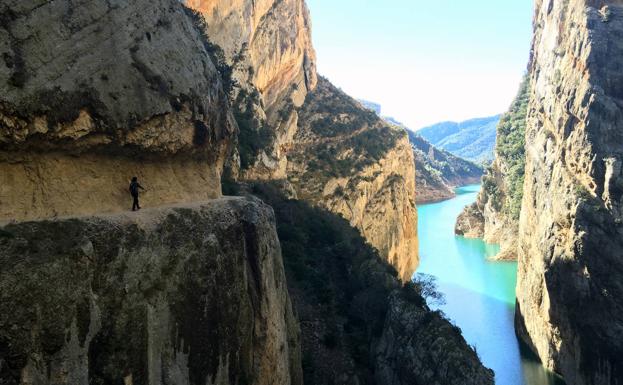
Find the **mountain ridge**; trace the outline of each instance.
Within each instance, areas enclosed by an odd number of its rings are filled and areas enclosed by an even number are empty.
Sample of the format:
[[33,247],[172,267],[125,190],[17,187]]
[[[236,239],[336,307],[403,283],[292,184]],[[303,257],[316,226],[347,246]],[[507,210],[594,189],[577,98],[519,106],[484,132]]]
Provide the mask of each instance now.
[[460,122],[447,121],[438,123],[418,129],[415,131],[434,145],[447,151],[459,157],[479,163],[483,163],[490,162],[494,157],[493,153],[495,145],[495,130],[501,116],[501,114],[487,117],[478,118],[474,118]]

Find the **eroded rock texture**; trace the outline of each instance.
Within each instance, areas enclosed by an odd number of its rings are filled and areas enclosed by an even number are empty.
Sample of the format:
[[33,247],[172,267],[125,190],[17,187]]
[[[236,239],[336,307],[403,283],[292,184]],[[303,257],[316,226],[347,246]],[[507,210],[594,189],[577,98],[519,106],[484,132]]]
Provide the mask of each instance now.
[[179,2],[174,0],[102,1],[87,2],[26,0],[22,1],[3,1],[0,5],[0,170],[0,218],[25,219],[71,214],[121,210],[127,206],[127,182],[132,175],[140,176],[144,184],[159,189],[159,194],[150,197],[151,205],[205,199],[219,196],[221,167],[235,127],[221,83],[221,77],[210,59],[207,42]]
[[[282,179],[286,177],[287,158],[282,147],[290,142],[297,128],[298,114],[296,109],[302,105],[308,92],[314,88],[317,82],[315,53],[311,41],[311,28],[308,10],[304,0],[264,0],[260,1],[242,0],[227,1],[213,0],[187,0],[185,4],[201,13],[207,22],[208,36],[222,49],[226,63],[232,66],[233,76],[237,83],[232,102],[237,110],[236,116],[242,133],[239,138],[241,165],[240,176],[245,179]],[[262,132],[263,126],[271,127]]]
[[377,362],[375,377],[378,384],[391,385],[416,384],[439,385],[482,385],[493,384],[493,372],[482,365],[475,351],[466,345],[460,330],[437,312],[432,312],[425,306],[417,306],[414,301],[394,293],[389,297],[389,306],[384,329],[377,345],[375,355]]
[[395,267],[404,280],[409,280],[418,266],[417,217],[415,206],[415,173],[412,149],[405,131],[384,122],[372,111],[365,108],[331,84],[322,77],[317,88],[309,94],[300,112],[299,128],[290,147],[286,150],[289,158],[288,177],[301,199],[310,201],[344,217]]
[[[209,37],[222,48],[225,61],[231,66],[236,83],[232,93],[232,103],[240,130],[238,150],[240,169],[232,172],[241,180],[290,180],[298,197],[343,215],[397,268],[405,279],[409,279],[417,264],[416,214],[413,202],[415,195],[415,170],[404,130],[392,130],[371,112],[324,80],[318,81],[315,66],[315,55],[311,42],[311,27],[307,8],[303,0],[226,1],[190,0],[185,3],[205,17]],[[335,171],[328,169],[320,173],[304,171],[324,162],[330,162],[329,168],[339,163],[340,170],[331,178],[326,177]],[[350,198],[332,194],[337,187],[351,191]],[[315,132],[309,129],[320,117],[323,127]],[[341,149],[330,153],[324,145],[330,143]],[[378,140],[377,135],[383,135],[384,130],[390,133],[390,138]],[[353,168],[348,167],[348,162],[357,163]],[[368,116],[363,121],[357,115]],[[373,142],[373,149],[366,149]],[[319,152],[323,159],[316,159]],[[297,181],[304,181],[304,187]]]
[[561,373],[570,385],[623,384],[623,238],[623,177],[621,170],[623,149],[623,1],[537,0],[536,6],[533,56],[530,71],[531,92],[526,135],[526,171],[520,224],[517,320],[518,333],[541,358],[547,367]]
[[146,210],[138,214],[124,214],[16,224],[0,228],[0,354],[0,384],[51,384],[302,384],[299,331],[290,306],[272,209],[256,200],[227,198],[193,205]]

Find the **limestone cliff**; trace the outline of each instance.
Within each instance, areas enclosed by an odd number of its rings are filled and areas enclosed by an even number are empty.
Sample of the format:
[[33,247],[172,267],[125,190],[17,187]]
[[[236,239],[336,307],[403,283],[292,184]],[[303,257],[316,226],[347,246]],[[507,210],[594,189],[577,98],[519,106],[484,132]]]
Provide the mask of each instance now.
[[417,218],[415,207],[415,174],[412,150],[405,130],[391,126],[380,119],[374,112],[367,109],[335,87],[325,79],[321,78],[316,89],[309,94],[299,113],[299,127],[291,144],[286,150],[288,158],[288,178],[296,190],[298,198],[312,202],[344,217],[397,269],[403,280],[409,280],[418,265]]
[[0,384],[127,384],[302,384],[299,333],[289,299],[272,209],[259,201],[239,198],[227,198],[208,202],[146,210],[136,213],[106,215],[14,224],[0,228],[0,352]]
[[283,146],[291,140],[297,126],[298,116],[296,108],[301,106],[307,94],[316,84],[315,54],[311,41],[311,30],[309,14],[304,0],[263,0],[259,1],[245,0],[226,1],[216,0],[187,0],[186,4],[201,13],[205,19],[208,35],[223,51],[224,59],[232,68],[232,75],[236,82],[232,95],[237,119],[241,132],[239,139],[239,153],[241,164],[241,177],[245,179],[282,179],[286,177],[287,158],[283,152]]
[[530,87],[526,78],[520,86],[519,91],[508,112],[502,115],[497,127],[497,133],[494,162],[487,168],[485,175],[482,179],[482,187],[476,202],[465,209],[458,218],[455,233],[469,237],[484,238],[485,242],[499,244],[501,248],[495,259],[502,260],[516,260],[517,250],[517,238],[523,189],[525,162],[525,130],[527,109]]
[[[390,142],[379,145],[371,152],[359,147],[376,140],[375,135],[384,133],[379,128],[384,124],[377,118],[360,126],[347,128],[353,132],[336,136],[331,133],[332,128],[325,128],[310,135],[310,126],[315,125],[318,117],[313,110],[322,109],[324,122],[357,119],[341,116],[338,105],[345,105],[341,98],[358,107],[345,113],[369,115],[370,111],[336,89],[325,80],[321,82],[321,90],[313,91],[318,83],[315,65],[315,55],[311,42],[311,29],[308,11],[303,0],[268,0],[260,1],[240,0],[231,2],[208,0],[190,0],[185,2],[205,18],[208,35],[219,46],[235,80],[231,96],[240,133],[238,139],[238,158],[232,161],[233,176],[243,180],[290,180],[300,193],[299,198],[324,206],[337,213],[345,215],[384,256],[399,269],[404,278],[408,279],[417,266],[416,214],[413,204],[415,178],[412,157],[407,150],[409,146],[406,136],[398,130],[392,130]],[[346,151],[348,147],[359,153],[348,159],[341,154],[323,152],[327,161],[344,165],[338,178],[330,180],[320,173],[305,173],[303,180],[314,187],[302,186],[298,183],[306,166],[301,164],[315,158],[314,145],[334,142]],[[351,198],[343,199],[339,195],[330,197],[336,187],[347,188],[351,191]],[[348,171],[345,165],[350,161],[359,164]],[[393,136],[402,136],[402,140],[394,140]]]
[[617,385],[623,383],[623,249],[623,179],[621,164],[623,160],[623,27],[623,1],[576,1],[536,0],[535,29],[530,70],[531,93],[526,130],[526,168],[519,236],[519,263],[517,297],[517,331],[541,358],[545,366],[562,374],[570,385]]
[[118,211],[128,206],[126,186],[131,176],[137,175],[148,188],[158,190],[158,194],[144,196],[150,205],[214,198],[220,196],[220,176],[223,162],[235,128],[219,73],[210,58],[210,44],[192,22],[179,2],[171,0],[140,0],[128,2],[25,1],[5,1],[0,4],[0,175],[0,219],[24,219],[83,213]]

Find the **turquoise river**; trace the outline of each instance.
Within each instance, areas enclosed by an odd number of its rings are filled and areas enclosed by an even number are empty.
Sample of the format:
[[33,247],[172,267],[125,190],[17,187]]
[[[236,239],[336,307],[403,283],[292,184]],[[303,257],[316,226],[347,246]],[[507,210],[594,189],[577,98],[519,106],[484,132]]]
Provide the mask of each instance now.
[[497,385],[560,385],[565,383],[543,369],[541,365],[520,346],[514,331],[514,317],[516,274],[517,263],[513,262],[492,262],[487,259],[496,254],[499,248],[494,245],[489,245],[478,239],[468,239],[454,235],[455,220],[465,206],[475,201],[479,185],[471,185],[457,189],[457,196],[453,199],[437,203],[418,206],[420,250],[421,265],[417,272],[435,276],[440,290],[445,296],[445,304],[438,306],[452,322],[461,328],[468,343],[475,347],[484,364],[495,371]]

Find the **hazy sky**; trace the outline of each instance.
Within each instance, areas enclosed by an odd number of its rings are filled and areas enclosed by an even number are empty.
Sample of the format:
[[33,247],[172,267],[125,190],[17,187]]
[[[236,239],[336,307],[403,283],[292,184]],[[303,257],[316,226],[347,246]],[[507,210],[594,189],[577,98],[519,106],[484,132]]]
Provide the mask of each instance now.
[[352,96],[380,103],[383,108],[383,114],[392,116],[414,129],[444,120],[461,120],[504,112],[514,97],[528,61],[531,35],[532,0],[307,0],[312,16],[313,38],[318,57],[318,71]]

